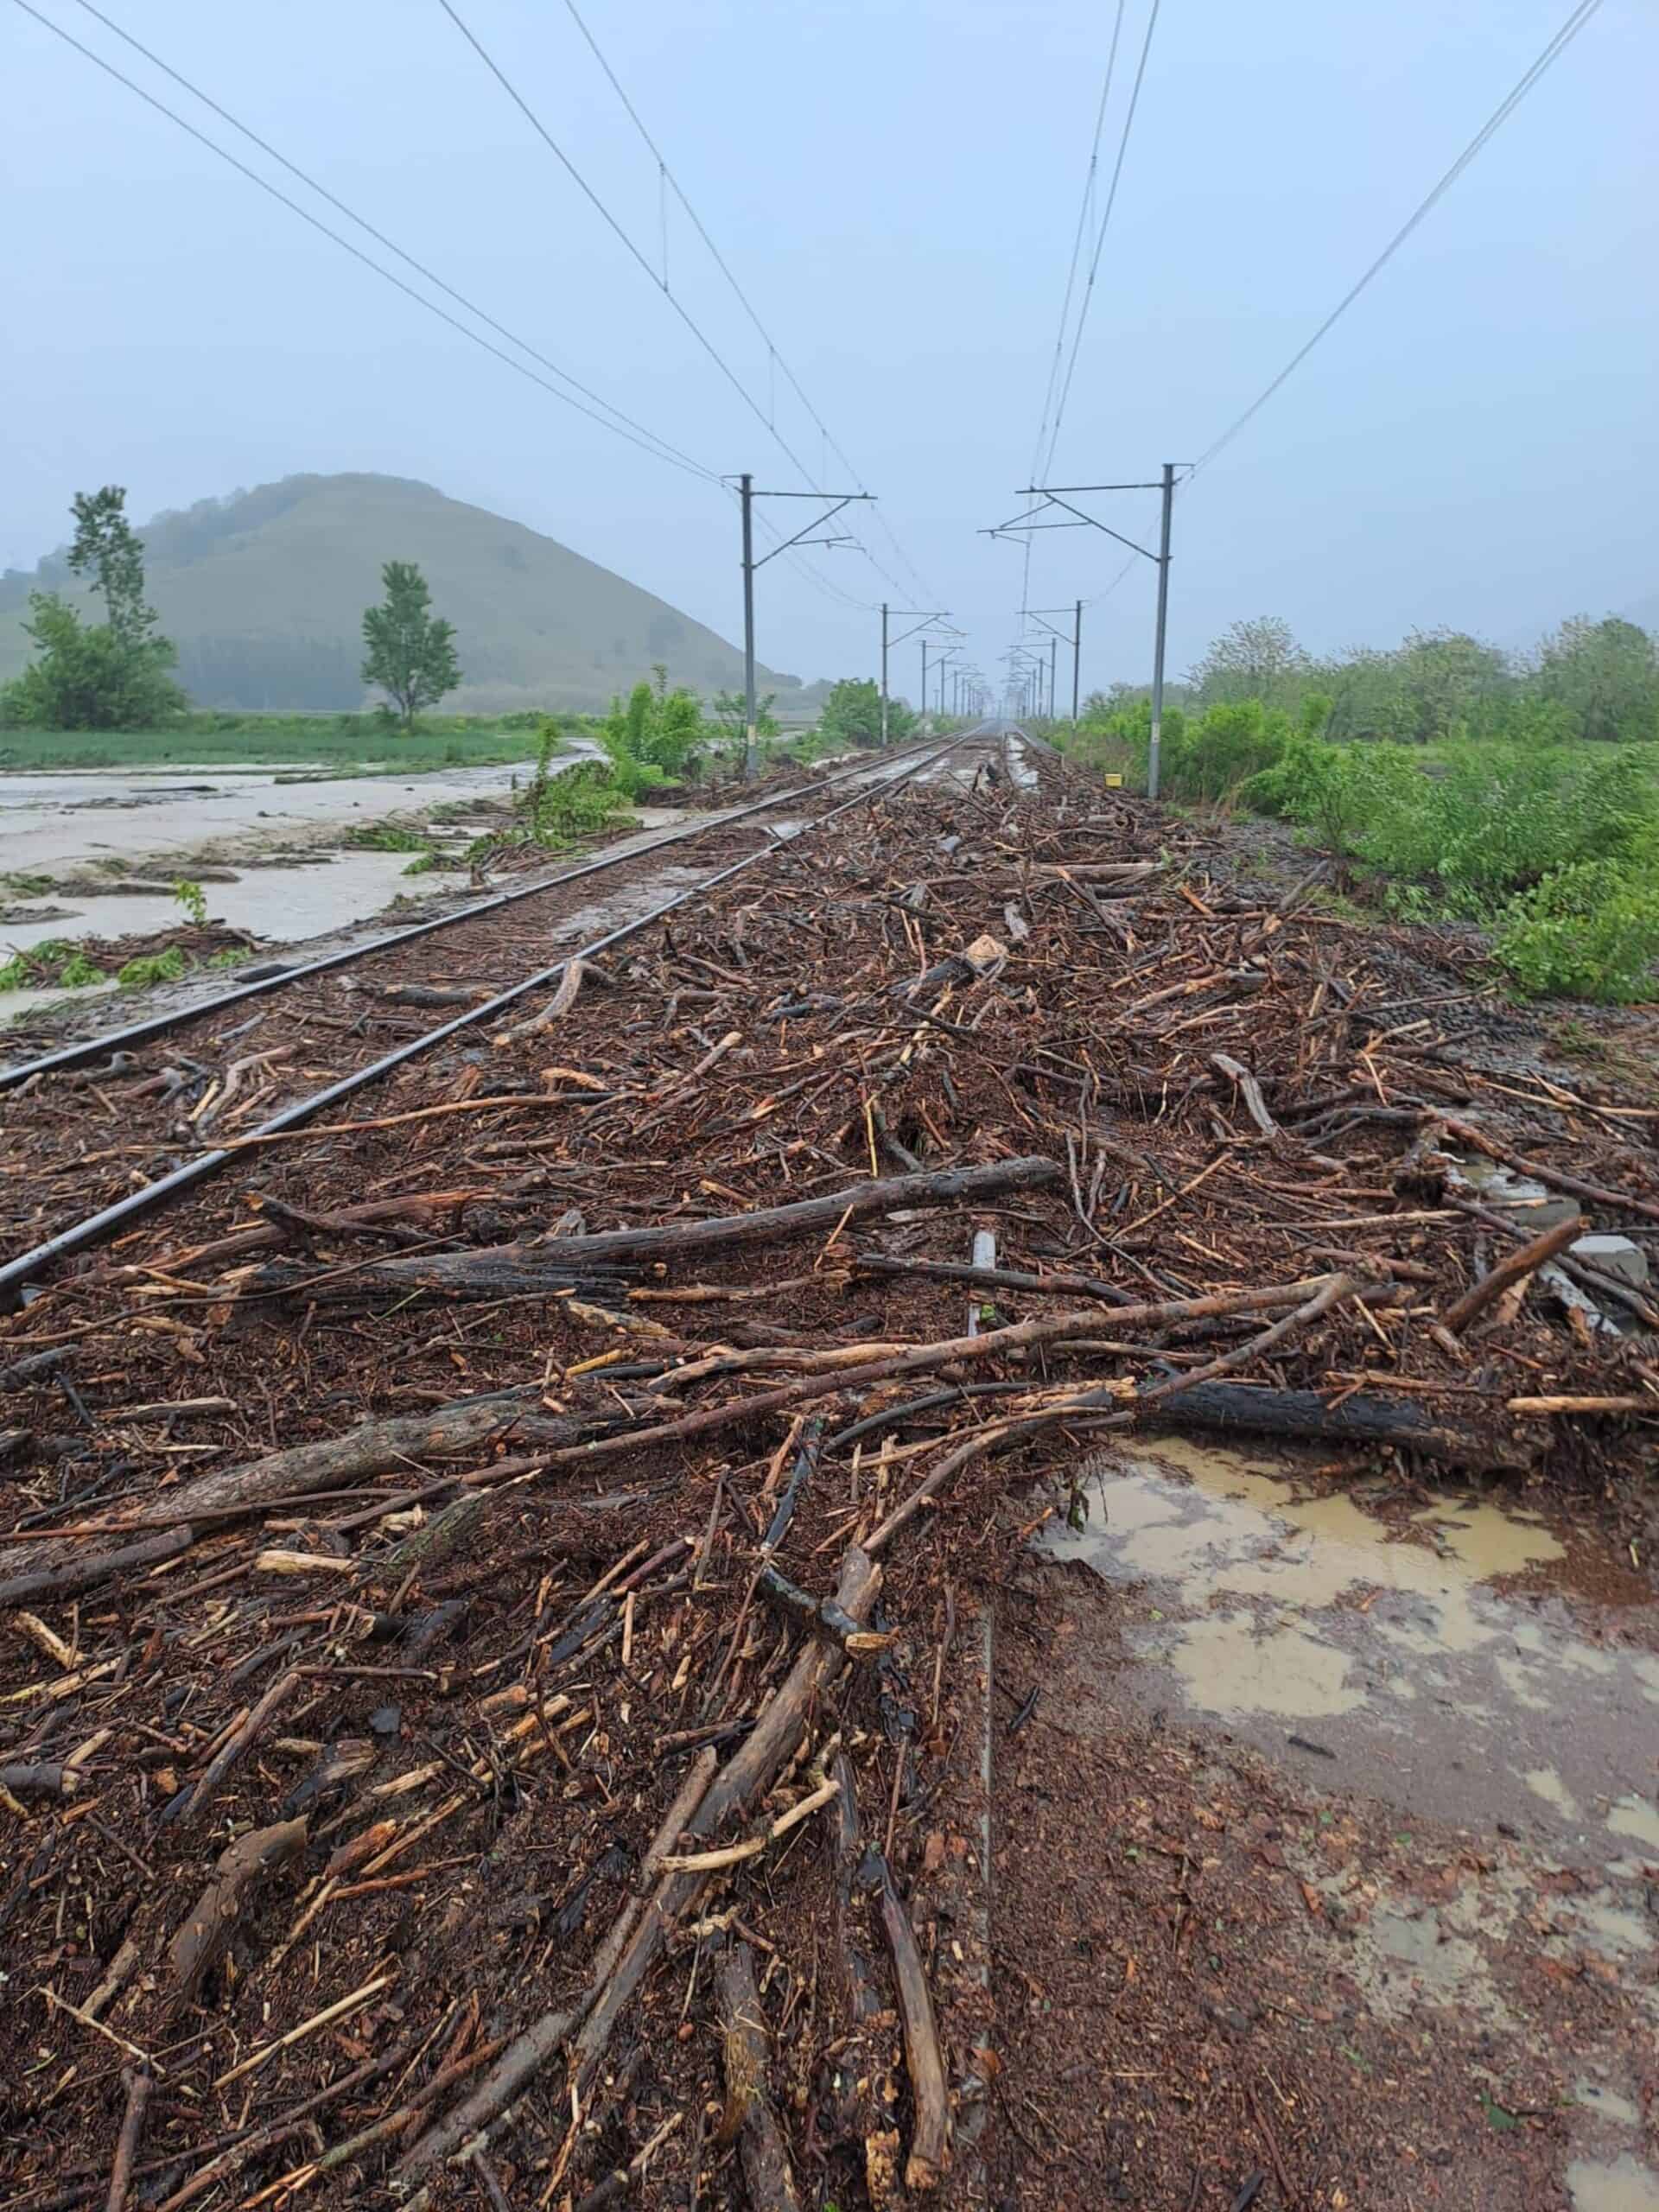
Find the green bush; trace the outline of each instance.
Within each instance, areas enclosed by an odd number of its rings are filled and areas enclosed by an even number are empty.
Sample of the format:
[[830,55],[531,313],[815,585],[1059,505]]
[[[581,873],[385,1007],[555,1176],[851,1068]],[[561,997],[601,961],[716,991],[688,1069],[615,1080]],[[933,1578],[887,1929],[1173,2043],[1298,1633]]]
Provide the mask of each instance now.
[[1557,870],[1510,902],[1501,918],[1493,946],[1494,957],[1529,995],[1567,995],[1606,1002],[1643,997],[1653,985],[1653,963],[1659,956],[1659,880],[1630,872],[1613,860],[1584,861]]
[[181,948],[175,944],[156,954],[138,957],[128,961],[117,973],[117,985],[124,989],[146,988],[161,982],[179,980],[186,974],[188,963]]

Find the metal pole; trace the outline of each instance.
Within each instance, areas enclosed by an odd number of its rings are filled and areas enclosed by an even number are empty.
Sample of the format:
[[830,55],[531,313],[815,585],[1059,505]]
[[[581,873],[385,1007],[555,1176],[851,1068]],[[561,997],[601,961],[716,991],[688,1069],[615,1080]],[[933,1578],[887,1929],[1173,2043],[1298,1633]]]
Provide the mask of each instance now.
[[921,665],[922,669],[920,695],[921,720],[925,723],[927,713],[928,696],[927,658],[928,642],[925,635],[921,640]]
[[753,533],[753,478],[747,472],[741,476],[741,522],[745,645],[745,735],[743,775],[753,779],[758,766],[754,629]]
[[888,744],[888,603],[883,602],[880,607],[881,626],[880,692],[880,741],[884,749]]
[[1162,465],[1160,549],[1158,562],[1158,588],[1148,766],[1148,797],[1154,800],[1159,797],[1160,743],[1165,662],[1174,466],[1166,462]]
[[1056,678],[1057,670],[1058,637],[1051,635],[1050,647],[1049,691],[1049,717],[1052,721],[1055,718],[1056,708]]
[[1073,644],[1074,654],[1071,715],[1072,723],[1075,728],[1079,719],[1080,651],[1083,603],[1080,599],[1075,605]]

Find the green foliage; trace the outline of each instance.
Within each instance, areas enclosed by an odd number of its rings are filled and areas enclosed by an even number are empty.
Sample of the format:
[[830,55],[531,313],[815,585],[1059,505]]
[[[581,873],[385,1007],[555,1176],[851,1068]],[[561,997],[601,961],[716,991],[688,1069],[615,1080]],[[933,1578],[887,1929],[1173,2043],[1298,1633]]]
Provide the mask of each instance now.
[[[731,690],[717,691],[709,705],[727,747],[741,750],[745,740],[746,701],[743,693]],[[776,701],[775,692],[756,696],[756,739],[763,741],[778,736],[781,727],[772,711]]]
[[73,573],[91,575],[105,602],[106,620],[90,624],[55,591],[29,594],[30,618],[23,626],[39,656],[22,674],[0,690],[0,727],[82,730],[153,728],[185,709],[185,696],[167,672],[177,658],[170,642],[155,632],[156,614],[144,601],[143,548],[124,516],[124,490],[112,486],[73,497],[76,533],[67,563]]
[[[881,709],[880,688],[874,679],[841,679],[831,687],[820,712],[819,733],[840,746],[875,747],[881,743]],[[887,734],[890,743],[903,742],[916,728],[918,717],[906,702],[889,697]]]
[[187,971],[188,963],[182,949],[173,944],[160,953],[137,957],[125,963],[117,974],[116,982],[122,989],[143,988],[162,982],[180,980]]
[[1494,957],[1529,995],[1567,995],[1605,1002],[1648,996],[1652,986],[1654,961],[1659,957],[1659,877],[1612,860],[1580,861],[1555,871],[1510,903],[1500,919],[1493,946]]
[[385,601],[363,613],[362,629],[366,651],[361,671],[363,680],[388,692],[406,731],[423,708],[433,705],[460,684],[461,674],[454,650],[453,625],[430,613],[430,592],[418,567],[413,563],[387,561],[381,570]]
[[1287,624],[1279,618],[1267,616],[1234,622],[1211,646],[1187,678],[1201,706],[1253,700],[1268,705],[1287,703],[1311,664],[1308,656],[1295,641]]
[[174,895],[190,923],[197,926],[204,925],[207,919],[206,897],[200,884],[189,879],[178,879],[173,886]]
[[1571,734],[1591,741],[1644,742],[1659,739],[1659,652],[1651,635],[1637,626],[1612,616],[1597,624],[1581,615],[1566,620],[1541,648],[1537,682],[1545,699],[1560,715]]
[[[1252,699],[1299,715],[1310,694],[1324,693],[1330,702],[1325,734],[1424,746],[1477,741],[1536,747],[1576,741],[1647,743],[1659,740],[1659,646],[1646,631],[1613,616],[1598,622],[1581,615],[1563,623],[1529,662],[1465,632],[1445,628],[1414,631],[1392,652],[1364,646],[1319,661],[1302,651],[1283,622],[1271,616],[1233,624],[1189,674],[1192,702],[1203,708]],[[1090,698],[1084,718],[1098,728],[1142,695],[1122,684]]]
[[423,854],[430,849],[429,842],[424,835],[404,824],[388,821],[353,825],[346,832],[343,842],[348,848],[393,853]]
[[90,988],[106,982],[107,976],[91,961],[79,945],[66,940],[48,939],[24,951],[16,952],[0,967],[0,992],[52,987],[72,990]]

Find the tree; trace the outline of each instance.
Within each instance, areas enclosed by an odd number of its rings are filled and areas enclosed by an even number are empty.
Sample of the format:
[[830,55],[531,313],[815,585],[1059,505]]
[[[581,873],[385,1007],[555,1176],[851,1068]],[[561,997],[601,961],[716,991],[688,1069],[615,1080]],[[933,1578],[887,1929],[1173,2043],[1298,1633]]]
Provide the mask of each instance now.
[[1614,616],[1595,623],[1586,615],[1567,619],[1541,648],[1538,680],[1545,696],[1566,710],[1573,734],[1588,740],[1649,742],[1659,736],[1659,655],[1653,636],[1638,626]]
[[[746,704],[744,695],[732,690],[717,691],[710,703],[715,718],[721,726],[726,742],[741,749],[745,742]],[[775,691],[756,697],[756,735],[762,741],[778,735],[780,726],[771,710],[776,700]]]
[[[819,729],[822,735],[841,743],[868,747],[881,743],[881,707],[880,689],[874,679],[847,679],[837,681],[830,690],[820,710]],[[889,697],[887,732],[890,741],[903,740],[916,726],[917,715],[904,701]]]
[[1255,697],[1268,704],[1287,704],[1286,695],[1296,686],[1309,666],[1308,657],[1296,641],[1287,624],[1280,618],[1267,616],[1236,621],[1214,642],[1187,678],[1203,705],[1230,703]]
[[429,587],[416,563],[389,560],[381,571],[386,598],[382,605],[365,610],[361,626],[367,651],[360,671],[364,681],[387,691],[408,731],[418,712],[441,699],[459,684],[462,677],[454,651],[453,625],[431,614]]
[[93,578],[92,588],[103,597],[106,620],[91,625],[56,592],[31,592],[26,632],[39,650],[39,658],[0,694],[0,719],[13,725],[68,729],[151,728],[176,716],[188,705],[185,695],[167,673],[177,658],[172,643],[155,632],[158,617],[145,601],[143,545],[124,517],[124,488],[109,485],[92,493],[76,493],[72,504],[77,531],[67,560],[72,573]]

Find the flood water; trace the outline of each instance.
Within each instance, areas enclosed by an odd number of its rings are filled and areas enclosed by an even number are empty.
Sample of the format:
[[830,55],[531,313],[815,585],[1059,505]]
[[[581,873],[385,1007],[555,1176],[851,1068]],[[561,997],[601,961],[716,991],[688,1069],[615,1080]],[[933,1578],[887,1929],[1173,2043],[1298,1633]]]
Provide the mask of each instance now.
[[1080,1493],[1080,1526],[1050,1523],[1042,1541],[1053,1558],[1082,1560],[1109,1580],[1143,1590],[1127,1632],[1135,1694],[1178,1701],[1280,1751],[1296,1737],[1317,1748],[1300,1755],[1323,1780],[1386,1796],[1441,1819],[1509,1824],[1613,1858],[1632,1845],[1659,1851],[1653,1755],[1659,1740],[1659,1605],[1606,1605],[1575,1594],[1567,1545],[1542,1519],[1500,1499],[1447,1494],[1402,1516],[1374,1510],[1370,1493],[1303,1485],[1288,1463],[1172,1436],[1092,1465]]
[[1036,1544],[1049,1559],[1097,1575],[1118,1594],[1116,1649],[1101,1653],[1109,1708],[1126,1700],[1262,1751],[1313,1791],[1346,1792],[1395,1809],[1408,1847],[1414,1820],[1479,1838],[1453,1888],[1424,1894],[1406,1877],[1373,1886],[1356,1914],[1351,1871],[1330,1872],[1313,1852],[1295,1865],[1306,1892],[1345,1916],[1340,1967],[1377,2018],[1420,2023],[1437,2009],[1542,2055],[1557,2048],[1548,2012],[1516,1996],[1515,1961],[1570,1977],[1589,1956],[1621,1993],[1624,2018],[1581,2039],[1567,2120],[1567,2189],[1575,2212],[1659,2212],[1659,2171],[1647,2152],[1643,2096],[1659,2013],[1659,1607],[1627,1560],[1497,1493],[1421,1496],[1375,1478],[1334,1490],[1306,1464],[1170,1435],[1098,1453],[1074,1470]]

